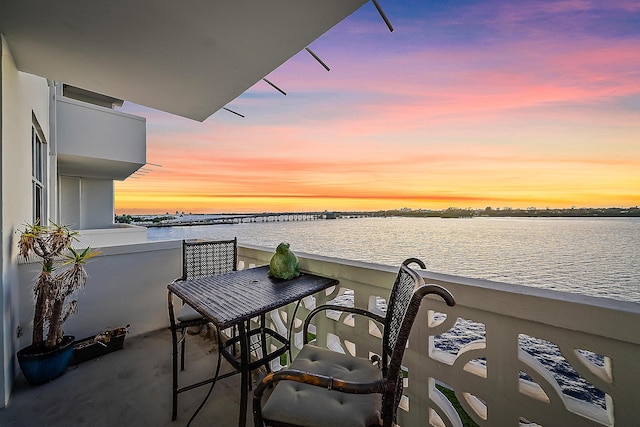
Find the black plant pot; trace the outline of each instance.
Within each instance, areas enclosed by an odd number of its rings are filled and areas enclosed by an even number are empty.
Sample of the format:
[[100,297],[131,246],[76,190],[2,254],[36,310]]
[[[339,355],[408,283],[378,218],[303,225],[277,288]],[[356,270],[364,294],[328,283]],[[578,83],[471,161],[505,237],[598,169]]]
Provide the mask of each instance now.
[[62,375],[66,370],[73,352],[75,336],[64,336],[62,342],[56,347],[50,350],[44,350],[41,348],[35,348],[31,345],[20,350],[17,354],[18,361],[24,376],[31,385],[38,385],[46,383]]
[[97,341],[95,337],[89,337],[79,341],[74,344],[73,356],[70,363],[73,364],[77,364],[110,353],[114,351],[123,349],[125,333],[113,336],[109,336],[109,340],[105,342],[103,341]]

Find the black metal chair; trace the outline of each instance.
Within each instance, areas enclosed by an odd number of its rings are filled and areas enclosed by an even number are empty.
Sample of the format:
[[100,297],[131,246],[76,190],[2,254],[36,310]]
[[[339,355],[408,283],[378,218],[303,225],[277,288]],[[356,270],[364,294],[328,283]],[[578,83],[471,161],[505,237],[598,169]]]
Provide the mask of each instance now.
[[[237,270],[237,238],[230,240],[211,241],[207,240],[183,240],[183,257],[182,276],[175,280],[189,280],[213,275],[226,273]],[[173,372],[173,397],[172,420],[176,420],[177,412],[178,384],[178,358],[180,361],[180,371],[184,370],[186,333],[188,327],[205,325],[210,322],[188,305],[183,304],[177,314],[170,295],[168,302],[169,314],[172,336]],[[180,354],[178,357],[178,346],[180,346]]]
[[[265,376],[254,392],[253,410],[255,426],[294,426],[317,427],[333,426],[348,427],[392,426],[402,394],[403,376],[401,364],[410,331],[423,297],[427,294],[438,294],[450,307],[456,303],[449,291],[438,285],[426,285],[423,279],[407,265],[414,262],[424,269],[425,265],[419,259],[411,258],[402,263],[391,292],[386,317],[359,308],[325,305],[318,307],[309,314],[305,320],[303,334],[305,346],[287,369]],[[370,360],[336,352],[307,343],[307,329],[313,316],[327,310],[335,310],[369,317],[384,326],[381,356]],[[262,404],[263,396],[267,390],[272,391]]]

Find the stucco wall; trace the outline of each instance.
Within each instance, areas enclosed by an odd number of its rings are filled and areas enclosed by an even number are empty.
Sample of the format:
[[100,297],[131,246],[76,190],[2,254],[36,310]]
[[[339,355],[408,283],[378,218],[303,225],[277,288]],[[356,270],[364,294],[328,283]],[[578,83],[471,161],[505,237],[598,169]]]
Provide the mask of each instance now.
[[79,230],[110,227],[114,221],[114,185],[112,180],[62,176],[59,180],[60,202],[60,222],[73,228]]
[[[69,155],[90,158],[105,159],[130,163],[146,164],[146,118],[140,117],[67,98],[59,97],[56,104],[58,125],[59,156]],[[86,171],[89,177],[90,171]]]
[[99,228],[112,225],[114,221],[114,184],[113,180],[99,179],[83,178],[81,192],[82,197],[81,204],[81,214],[82,216],[81,229],[88,229]]
[[0,195],[2,214],[1,218],[2,242],[1,247],[2,261],[0,335],[2,346],[0,357],[1,374],[0,381],[0,406],[4,406],[7,402],[12,381],[17,371],[14,355],[19,348],[16,337],[17,320],[20,316],[19,283],[17,279],[16,246],[16,230],[26,223],[31,221],[32,214],[31,173],[31,138],[32,114],[36,117],[43,132],[45,139],[49,141],[49,92],[47,80],[18,71],[5,39],[2,37],[1,82],[1,157],[2,162]]
[[[167,285],[181,273],[181,241],[166,241],[98,248],[100,254],[88,261],[85,267],[89,276],[86,288],[77,295],[78,312],[66,322],[64,328],[65,334],[74,335],[77,339],[95,335],[99,332],[111,327],[117,327],[131,324],[130,335],[141,334],[170,326],[167,311]],[[30,298],[29,285],[39,270],[39,264],[35,263],[23,264],[19,265],[19,278],[23,285],[20,293],[22,310],[19,322],[25,333],[20,340],[20,347],[30,344],[33,300]]]

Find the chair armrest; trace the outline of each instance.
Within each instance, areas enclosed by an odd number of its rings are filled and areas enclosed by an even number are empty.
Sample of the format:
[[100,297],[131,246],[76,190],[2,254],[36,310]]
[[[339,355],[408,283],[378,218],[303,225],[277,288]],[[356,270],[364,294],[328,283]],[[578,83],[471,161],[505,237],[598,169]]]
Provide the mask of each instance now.
[[283,370],[270,373],[264,377],[254,391],[253,404],[253,412],[256,425],[261,425],[262,421],[261,404],[262,397],[266,389],[283,380],[298,382],[341,392],[355,394],[360,394],[383,393],[386,389],[387,382],[385,378],[370,382],[361,382],[347,381],[332,377],[296,370]]
[[318,307],[311,311],[307,316],[304,322],[303,331],[303,343],[308,345],[308,327],[310,323],[312,318],[318,313],[322,311],[331,310],[339,311],[344,312],[361,315],[372,319],[384,325],[385,323],[385,318],[377,314],[367,310],[354,307],[349,307],[327,304]]
[[324,375],[297,370],[285,369],[280,371],[267,374],[256,388],[254,393],[254,397],[260,399],[263,394],[265,389],[275,383],[285,380],[298,382],[347,393],[358,394],[382,393],[385,389],[386,379],[382,378],[374,381],[360,382],[350,381]]

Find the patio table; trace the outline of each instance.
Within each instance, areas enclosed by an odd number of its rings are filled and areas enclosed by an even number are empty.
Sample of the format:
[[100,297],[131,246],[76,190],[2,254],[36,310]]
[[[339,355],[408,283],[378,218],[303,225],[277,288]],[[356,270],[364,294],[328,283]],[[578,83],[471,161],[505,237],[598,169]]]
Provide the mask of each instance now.
[[[176,281],[168,285],[169,306],[171,311],[173,306],[171,301],[174,294],[210,321],[220,330],[237,326],[238,336],[219,344],[219,353],[235,368],[234,372],[223,375],[181,388],[177,392],[187,391],[237,373],[241,373],[241,394],[239,420],[238,426],[244,427],[246,420],[247,402],[251,371],[263,365],[267,367],[269,362],[285,353],[289,348],[289,339],[265,326],[266,313],[338,284],[338,280],[307,273],[302,273],[299,277],[287,280],[268,277],[269,266],[265,266],[190,280]],[[250,360],[251,351],[250,340],[252,336],[257,336],[262,352],[258,360]],[[268,336],[280,342],[282,346],[271,352],[267,351],[266,340]],[[257,317],[261,319],[259,328],[250,330],[248,326],[249,320]],[[236,356],[234,349],[238,342],[240,346],[240,356]]]

